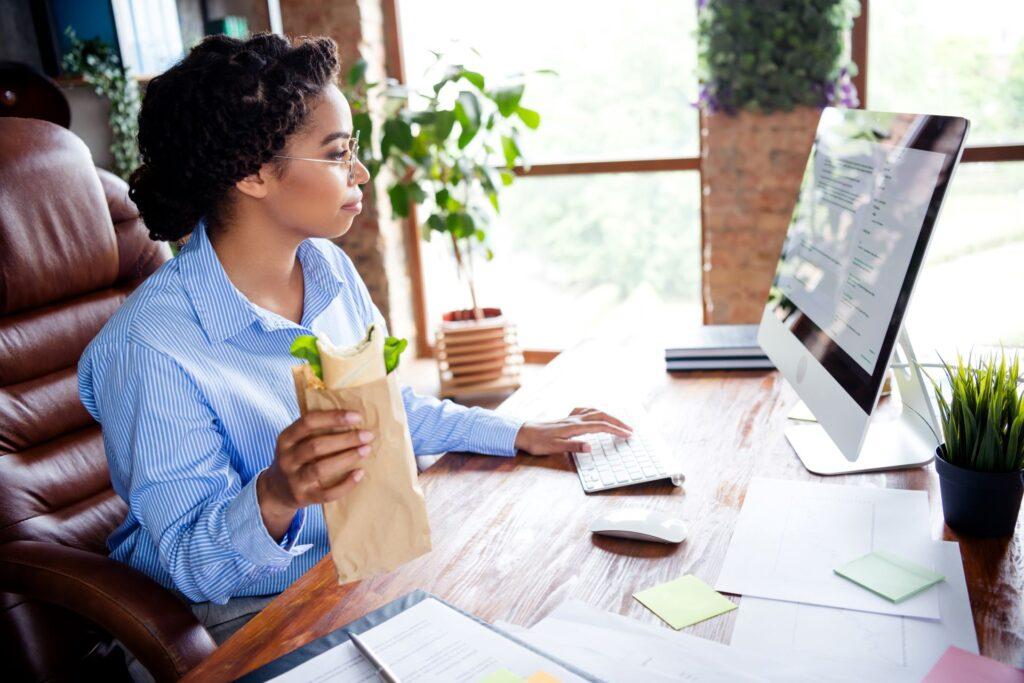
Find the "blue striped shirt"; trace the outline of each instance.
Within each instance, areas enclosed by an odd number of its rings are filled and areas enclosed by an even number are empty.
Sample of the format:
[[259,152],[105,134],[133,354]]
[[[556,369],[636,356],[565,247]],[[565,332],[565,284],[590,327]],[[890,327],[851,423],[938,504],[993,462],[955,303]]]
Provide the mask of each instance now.
[[[278,434],[300,416],[290,366],[301,362],[288,353],[292,341],[301,334],[323,334],[339,345],[359,342],[372,320],[387,326],[347,254],[327,239],[309,238],[297,248],[305,285],[301,325],[250,302],[229,280],[200,221],[183,249],[139,286],[87,347],[78,366],[79,395],[85,407],[101,425],[113,486],[128,505],[128,515],[107,541],[112,555],[193,600],[224,603],[231,597],[279,593],[321,559],[330,549],[321,506],[300,509],[280,543],[265,529],[257,502],[256,477],[273,461]],[[402,395],[416,455],[456,450],[511,456],[521,421],[488,410],[422,396],[403,385]]]

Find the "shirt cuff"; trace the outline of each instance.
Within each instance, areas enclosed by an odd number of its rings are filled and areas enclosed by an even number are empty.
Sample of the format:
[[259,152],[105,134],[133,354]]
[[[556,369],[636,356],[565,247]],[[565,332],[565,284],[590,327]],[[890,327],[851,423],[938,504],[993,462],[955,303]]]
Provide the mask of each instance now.
[[471,426],[467,440],[467,446],[464,450],[478,453],[505,456],[512,456],[516,454],[515,440],[519,430],[523,424],[524,420],[486,409],[480,409]]
[[305,509],[298,510],[280,544],[274,540],[266,528],[260,511],[257,494],[257,482],[261,472],[249,481],[229,504],[226,511],[226,519],[229,537],[232,543],[241,556],[254,565],[276,569],[285,569],[290,563],[292,558],[308,550],[308,545],[295,545],[305,520]]

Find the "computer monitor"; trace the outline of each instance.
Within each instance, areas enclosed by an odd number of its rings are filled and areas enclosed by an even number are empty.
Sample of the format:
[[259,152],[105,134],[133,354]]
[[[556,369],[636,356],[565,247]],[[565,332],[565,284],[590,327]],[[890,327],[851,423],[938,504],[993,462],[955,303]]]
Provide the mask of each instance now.
[[822,113],[759,328],[757,341],[817,419],[817,424],[789,428],[785,434],[808,470],[824,474],[899,468],[930,463],[938,442],[930,398],[920,395],[925,381],[916,366],[896,374],[904,401],[903,418],[872,426],[871,418],[899,338],[910,343],[902,329],[904,317],[941,206],[961,154],[969,123],[965,118],[943,116],[887,113],[825,108]]

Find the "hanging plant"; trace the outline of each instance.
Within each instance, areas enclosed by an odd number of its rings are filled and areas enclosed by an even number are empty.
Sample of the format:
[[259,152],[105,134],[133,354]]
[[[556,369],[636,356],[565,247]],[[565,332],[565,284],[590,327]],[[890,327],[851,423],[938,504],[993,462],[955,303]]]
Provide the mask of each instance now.
[[762,113],[790,110],[799,105],[822,107],[827,105],[857,107],[859,103],[856,89],[851,80],[858,70],[849,57],[849,40],[853,19],[860,14],[859,0],[763,0],[753,3],[748,0],[698,0],[698,77],[700,84],[698,106],[706,111],[734,113],[745,110]]
[[113,172],[126,180],[140,162],[137,140],[140,100],[137,85],[122,66],[118,57],[110,46],[98,38],[86,40],[79,39],[70,25],[65,32],[71,43],[71,49],[62,59],[62,68],[71,75],[81,76],[86,83],[92,86],[97,95],[106,99],[110,102],[109,123],[112,139],[110,149],[113,159]]

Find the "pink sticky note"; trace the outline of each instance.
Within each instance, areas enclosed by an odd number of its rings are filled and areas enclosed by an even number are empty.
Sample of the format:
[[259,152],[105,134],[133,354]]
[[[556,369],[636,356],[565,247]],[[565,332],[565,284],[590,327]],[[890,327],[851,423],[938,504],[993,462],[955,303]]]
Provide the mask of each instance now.
[[973,681],[979,683],[1024,683],[1024,671],[991,659],[976,655],[951,645],[945,652],[921,683],[961,683],[965,681]]

